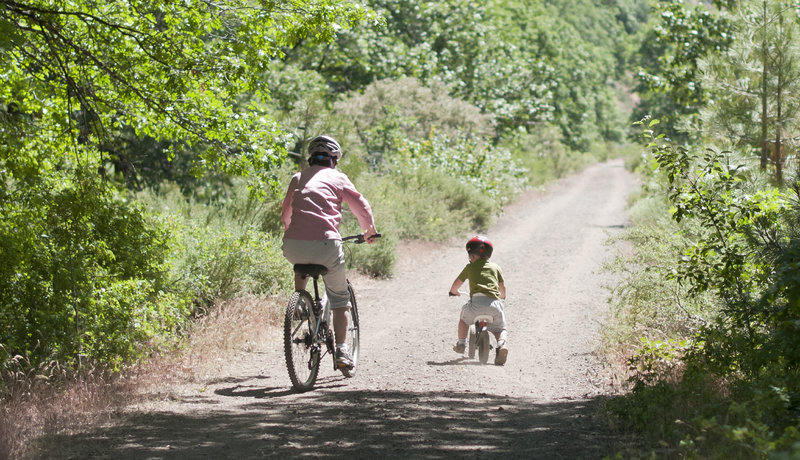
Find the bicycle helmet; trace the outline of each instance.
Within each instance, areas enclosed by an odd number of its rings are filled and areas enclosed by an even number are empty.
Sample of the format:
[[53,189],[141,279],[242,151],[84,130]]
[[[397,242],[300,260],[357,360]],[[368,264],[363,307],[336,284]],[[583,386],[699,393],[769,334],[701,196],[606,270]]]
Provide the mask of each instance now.
[[466,247],[467,252],[471,255],[474,254],[486,259],[490,258],[493,250],[493,246],[490,240],[484,236],[476,235],[467,242]]
[[310,157],[317,155],[326,155],[338,161],[343,157],[343,153],[339,144],[336,140],[329,136],[321,135],[311,140],[308,146],[308,153]]

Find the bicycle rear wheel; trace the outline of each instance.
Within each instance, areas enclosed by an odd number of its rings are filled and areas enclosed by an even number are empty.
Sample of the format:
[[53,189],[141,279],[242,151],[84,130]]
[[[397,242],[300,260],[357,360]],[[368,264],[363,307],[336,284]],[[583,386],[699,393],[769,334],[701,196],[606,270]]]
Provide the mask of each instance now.
[[318,375],[320,356],[320,346],[315,341],[313,330],[311,309],[313,305],[313,301],[309,293],[305,291],[297,291],[292,294],[286,310],[284,322],[284,347],[286,364],[290,379],[294,387],[300,391],[307,391],[313,388]]
[[346,341],[353,363],[352,368],[341,368],[341,371],[345,377],[351,378],[355,375],[357,368],[359,352],[359,320],[355,295],[352,286],[348,280],[347,284],[350,297],[350,317],[348,323],[347,337]]
[[479,361],[484,364],[488,362],[489,353],[491,345],[490,344],[490,339],[489,332],[484,330],[485,331],[480,332],[477,339],[478,352],[479,356]]

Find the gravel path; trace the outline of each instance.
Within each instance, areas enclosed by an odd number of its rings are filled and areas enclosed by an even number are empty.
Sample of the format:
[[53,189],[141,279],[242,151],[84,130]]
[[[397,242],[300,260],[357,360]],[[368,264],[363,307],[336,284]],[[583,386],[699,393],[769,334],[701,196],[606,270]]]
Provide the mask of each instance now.
[[614,252],[605,241],[626,224],[626,198],[638,185],[619,160],[593,166],[550,187],[548,192],[531,192],[510,208],[487,234],[496,246],[492,259],[503,268],[508,292],[509,354],[506,366],[482,365],[452,352],[459,309],[465,298],[449,298],[446,291],[467,260],[462,241],[442,246],[416,244],[403,247],[397,274],[392,280],[354,279],[362,325],[360,366],[356,377],[348,380],[333,372],[326,356],[315,391],[300,394],[291,390],[277,330],[274,341],[234,358],[221,375],[199,383],[160,389],[161,397],[128,409],[124,417],[111,425],[59,440],[61,447],[52,458],[252,458],[281,457],[432,458],[455,457],[482,458],[602,458],[620,449],[620,441],[593,410],[610,391],[603,384],[601,363],[594,357],[599,329],[607,309],[607,284],[613,280],[599,268]]

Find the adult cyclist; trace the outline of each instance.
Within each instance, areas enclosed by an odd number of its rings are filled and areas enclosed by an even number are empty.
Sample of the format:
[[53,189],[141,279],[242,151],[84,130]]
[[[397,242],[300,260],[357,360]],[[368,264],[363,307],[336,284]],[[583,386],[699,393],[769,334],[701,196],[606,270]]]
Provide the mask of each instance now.
[[[282,219],[284,230],[282,250],[285,257],[291,264],[316,264],[325,266],[329,271],[323,276],[327,297],[331,307],[336,348],[335,361],[338,368],[351,368],[353,364],[346,342],[349,319],[347,313],[350,307],[344,256],[339,228],[342,217],[342,202],[346,203],[357,219],[368,243],[373,243],[377,234],[370,204],[357,190],[346,174],[335,168],[344,155],[338,142],[330,136],[321,135],[312,139],[308,146],[309,166],[292,177],[282,204]],[[308,280],[295,273],[295,290],[305,289]]]

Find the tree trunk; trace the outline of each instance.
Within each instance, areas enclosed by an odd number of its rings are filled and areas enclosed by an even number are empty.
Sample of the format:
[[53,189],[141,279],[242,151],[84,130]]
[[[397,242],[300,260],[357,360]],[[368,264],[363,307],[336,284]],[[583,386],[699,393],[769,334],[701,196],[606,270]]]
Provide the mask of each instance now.
[[[768,87],[767,83],[768,73],[768,48],[766,31],[762,32],[761,49],[761,62],[762,66],[761,93],[761,147],[760,168],[762,171],[766,169],[769,159],[768,137],[768,106],[767,95]],[[767,8],[766,1],[763,1],[763,17],[767,18]],[[766,29],[766,20],[762,26]]]

